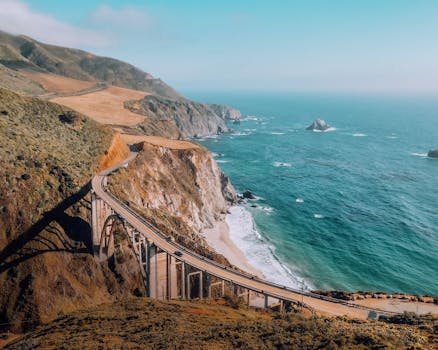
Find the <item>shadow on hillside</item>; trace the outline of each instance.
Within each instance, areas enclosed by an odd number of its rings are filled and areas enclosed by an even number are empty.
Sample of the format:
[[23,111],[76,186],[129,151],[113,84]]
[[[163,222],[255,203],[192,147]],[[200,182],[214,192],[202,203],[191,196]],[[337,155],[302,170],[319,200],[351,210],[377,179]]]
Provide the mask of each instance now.
[[[54,208],[48,212],[44,213],[44,217],[34,224],[30,228],[8,244],[0,253],[0,273],[29,259],[48,252],[92,253],[92,234],[90,224],[81,218],[68,215],[65,211],[70,207],[81,200],[85,200],[85,197],[91,188],[91,182],[87,182],[79,191],[65,199]],[[40,233],[45,230],[50,234],[45,236]]]

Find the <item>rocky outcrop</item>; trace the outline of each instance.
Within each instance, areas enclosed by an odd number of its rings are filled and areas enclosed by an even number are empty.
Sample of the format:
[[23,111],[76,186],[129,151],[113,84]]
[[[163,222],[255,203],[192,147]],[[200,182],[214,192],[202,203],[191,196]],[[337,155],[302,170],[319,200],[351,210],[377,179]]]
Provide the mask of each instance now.
[[[141,123],[136,127],[145,131],[155,131],[152,135],[167,137],[171,137],[179,133],[180,138],[204,137],[205,136],[214,135],[229,131],[225,121],[204,104],[191,101],[184,99],[174,100],[151,95],[147,95],[142,100],[134,101],[129,101],[125,103],[125,107],[131,111],[145,116],[145,121]],[[158,123],[162,124],[167,123],[167,128],[153,128]]]
[[319,131],[326,131],[330,127],[324,120],[317,118],[312,124],[306,128],[306,130]]
[[241,118],[241,112],[238,110],[231,107],[225,105],[215,104],[209,104],[208,107],[212,109],[214,113],[218,115],[221,118],[225,120],[240,120]]
[[433,158],[438,158],[438,149],[433,149],[428,152],[428,157]]
[[135,208],[164,232],[173,236],[179,241],[200,253],[224,262],[224,258],[214,253],[199,234],[204,229],[213,227],[217,221],[223,220],[230,206],[236,199],[236,194],[228,179],[222,172],[208,150],[195,144],[191,147],[183,149],[173,149],[144,143],[143,149],[134,161],[130,163],[127,169],[122,169],[109,179],[109,188],[112,193]]

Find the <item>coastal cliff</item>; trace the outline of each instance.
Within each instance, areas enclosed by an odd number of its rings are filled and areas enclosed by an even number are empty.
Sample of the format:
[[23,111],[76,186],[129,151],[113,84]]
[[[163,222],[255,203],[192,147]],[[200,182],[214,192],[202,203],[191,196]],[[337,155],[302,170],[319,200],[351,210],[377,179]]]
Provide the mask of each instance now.
[[127,169],[121,169],[109,179],[109,190],[138,211],[151,222],[165,233],[174,236],[176,240],[196,251],[220,262],[225,262],[224,258],[215,253],[207,244],[200,234],[204,230],[212,227],[219,221],[223,221],[229,207],[237,199],[233,188],[228,179],[222,172],[208,150],[196,144],[185,141],[173,141],[173,143],[163,146],[147,142],[142,143],[142,149],[136,159],[130,163]]
[[[138,101],[129,101],[125,102],[125,107],[132,112],[146,116],[145,120],[135,127],[144,131],[146,134],[174,138],[202,137],[230,131],[225,122],[225,117],[227,108],[223,106],[221,116],[217,115],[214,111],[204,104],[191,101],[184,99],[173,100],[158,96],[149,95]],[[159,128],[155,127],[161,123],[167,123],[167,127]]]

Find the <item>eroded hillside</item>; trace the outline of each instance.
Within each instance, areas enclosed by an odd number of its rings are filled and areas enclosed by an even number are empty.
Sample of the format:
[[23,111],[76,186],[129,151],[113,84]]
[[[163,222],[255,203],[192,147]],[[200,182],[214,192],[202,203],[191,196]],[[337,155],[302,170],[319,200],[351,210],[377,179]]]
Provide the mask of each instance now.
[[89,200],[90,180],[95,170],[124,159],[130,151],[120,138],[115,138],[111,129],[100,125],[84,116],[59,105],[31,98],[26,98],[0,88],[0,318],[1,327],[16,330],[31,329],[42,321],[48,321],[61,313],[134,294],[142,295],[143,284],[130,248],[124,246],[125,265],[97,264],[91,254],[90,204]]

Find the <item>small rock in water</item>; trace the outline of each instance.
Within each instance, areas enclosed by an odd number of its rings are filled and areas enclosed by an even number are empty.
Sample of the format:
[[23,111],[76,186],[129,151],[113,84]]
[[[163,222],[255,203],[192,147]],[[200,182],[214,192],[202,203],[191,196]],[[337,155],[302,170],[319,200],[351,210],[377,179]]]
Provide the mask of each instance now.
[[250,190],[245,190],[247,191],[244,191],[242,195],[244,197],[242,198],[251,199],[255,199],[254,195],[253,194]]
[[438,158],[438,149],[433,149],[428,152],[428,157],[434,158]]
[[250,206],[253,208],[257,208],[257,205],[254,204]]
[[306,130],[311,130],[324,131],[328,129],[329,127],[329,126],[324,120],[317,118],[309,127],[308,126]]

